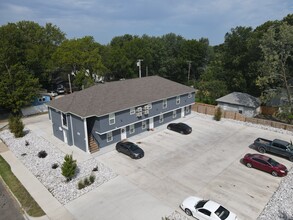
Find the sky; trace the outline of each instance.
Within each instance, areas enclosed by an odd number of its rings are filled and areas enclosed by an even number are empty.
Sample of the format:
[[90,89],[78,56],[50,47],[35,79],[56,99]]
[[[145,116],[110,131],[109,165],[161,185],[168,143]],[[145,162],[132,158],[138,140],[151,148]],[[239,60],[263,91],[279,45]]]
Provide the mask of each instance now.
[[52,23],[61,29],[66,35],[67,39],[80,38],[86,36],[93,36],[96,41],[101,44],[109,44],[113,37],[125,35],[126,34],[136,35],[161,36],[170,33],[174,33],[188,39],[193,39],[208,38],[211,45],[217,45],[223,43],[225,34],[237,26],[249,26],[254,28],[269,20],[280,20],[287,15],[293,12],[293,0],[8,0],[0,0],[0,26],[5,25],[10,22],[14,23],[22,20],[33,21],[43,26],[47,23]]

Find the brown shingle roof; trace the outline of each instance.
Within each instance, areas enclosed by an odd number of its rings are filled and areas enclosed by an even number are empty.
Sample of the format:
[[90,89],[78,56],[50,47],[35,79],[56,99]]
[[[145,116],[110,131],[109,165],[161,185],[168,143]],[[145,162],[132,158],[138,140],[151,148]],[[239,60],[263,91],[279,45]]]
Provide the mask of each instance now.
[[56,99],[48,103],[48,106],[66,112],[70,112],[81,117],[100,116],[132,107],[138,106],[147,103],[187,93],[194,92],[194,89],[158,76],[149,76],[151,77],[136,78],[127,80],[110,82],[103,84],[99,84],[78,92],[76,92],[58,99]]

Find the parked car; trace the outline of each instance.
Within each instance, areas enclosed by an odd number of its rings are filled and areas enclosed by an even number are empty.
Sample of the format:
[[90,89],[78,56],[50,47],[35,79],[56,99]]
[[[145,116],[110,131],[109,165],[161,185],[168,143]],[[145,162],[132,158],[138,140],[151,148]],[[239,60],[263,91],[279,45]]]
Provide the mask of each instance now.
[[117,151],[125,154],[129,156],[133,159],[139,159],[143,157],[144,155],[144,151],[137,145],[131,142],[118,142],[116,145],[116,149]]
[[180,206],[181,208],[187,215],[195,217],[196,219],[203,220],[237,220],[237,215],[232,212],[229,211],[225,208],[219,204],[213,201],[209,200],[205,200],[201,198],[192,196],[190,196],[184,200]]
[[169,125],[168,123],[167,129],[172,130],[178,132],[182,134],[190,134],[192,132],[192,128],[186,124],[184,123],[170,123]]
[[273,141],[262,138],[257,138],[254,142],[254,146],[257,148],[260,153],[270,152],[275,154],[289,158],[290,161],[293,161],[293,148],[292,143],[289,143],[289,142],[277,139],[274,139]]
[[286,176],[288,172],[288,171],[285,165],[279,163],[271,158],[264,155],[258,154],[251,154],[249,153],[245,155],[243,159],[243,162],[247,167],[252,168],[252,167],[266,172],[270,173],[274,176]]

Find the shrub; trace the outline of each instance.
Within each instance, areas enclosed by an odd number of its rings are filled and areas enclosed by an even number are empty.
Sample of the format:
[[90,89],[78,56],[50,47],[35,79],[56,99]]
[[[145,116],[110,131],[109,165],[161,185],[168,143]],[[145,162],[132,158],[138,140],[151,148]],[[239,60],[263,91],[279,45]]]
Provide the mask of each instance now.
[[52,169],[55,169],[59,167],[58,163],[54,163],[53,165],[52,163]]
[[47,152],[43,150],[39,152],[38,155],[39,158],[45,158],[47,156]]
[[90,175],[89,180],[91,184],[94,183],[95,179],[95,175]]
[[9,118],[9,130],[13,133],[16,138],[21,137],[25,136],[24,135],[24,130],[23,132],[24,126],[20,116],[15,116],[11,115]]
[[84,185],[87,186],[91,184],[88,178],[86,177],[84,180]]
[[98,166],[97,166],[93,168],[92,171],[98,171]]
[[78,183],[78,188],[79,190],[84,188],[85,186],[83,181],[81,179]]
[[65,180],[70,181],[75,174],[76,169],[77,167],[76,160],[73,160],[72,155],[67,155],[64,157],[64,161],[62,165],[62,175],[67,179]]
[[215,111],[214,118],[214,120],[219,121],[221,120],[222,115],[222,111],[220,107],[217,107]]
[[27,154],[26,153],[22,153],[21,156],[26,156]]
[[29,143],[26,139],[25,141],[25,146],[28,146],[29,144]]

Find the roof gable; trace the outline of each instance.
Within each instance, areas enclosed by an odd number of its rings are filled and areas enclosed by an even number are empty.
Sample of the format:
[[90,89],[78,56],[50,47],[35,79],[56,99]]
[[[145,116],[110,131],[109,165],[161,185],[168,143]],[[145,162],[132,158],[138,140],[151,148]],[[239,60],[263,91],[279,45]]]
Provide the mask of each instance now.
[[226,103],[231,104],[243,106],[248,107],[256,108],[260,106],[260,102],[259,99],[246,93],[237,92],[233,92],[216,100],[218,102]]
[[47,105],[53,108],[66,112],[70,112],[82,117],[97,116],[108,114],[112,112],[116,112],[121,110],[151,102],[164,99],[175,96],[192,92],[194,92],[194,89],[158,76],[151,76],[149,77],[138,78],[120,81],[116,81],[103,84],[99,84],[78,92],[70,94],[58,99],[53,100]]

